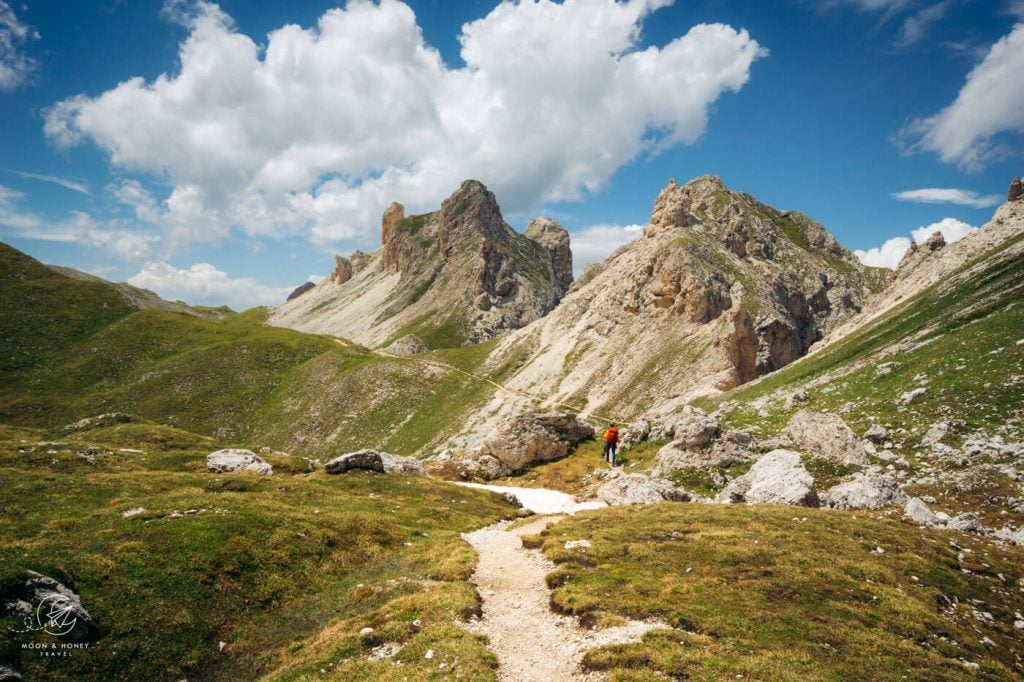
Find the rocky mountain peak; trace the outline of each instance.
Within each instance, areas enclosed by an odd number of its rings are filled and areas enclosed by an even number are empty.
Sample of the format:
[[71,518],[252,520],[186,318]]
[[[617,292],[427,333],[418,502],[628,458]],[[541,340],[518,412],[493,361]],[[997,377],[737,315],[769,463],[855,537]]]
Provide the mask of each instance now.
[[552,271],[556,285],[565,293],[573,282],[572,258],[569,232],[553,219],[541,217],[530,221],[523,235],[541,245],[548,251]]
[[382,216],[382,226],[381,230],[382,234],[382,245],[388,244],[392,237],[397,224],[405,218],[405,210],[403,205],[397,202],[392,202],[385,210]]
[[335,256],[336,266],[330,277],[331,281],[337,284],[343,284],[351,279],[353,272],[353,267],[349,260],[341,256]]
[[1016,177],[1011,183],[1008,193],[1008,202],[1013,202],[1024,199],[1024,180],[1020,177]]

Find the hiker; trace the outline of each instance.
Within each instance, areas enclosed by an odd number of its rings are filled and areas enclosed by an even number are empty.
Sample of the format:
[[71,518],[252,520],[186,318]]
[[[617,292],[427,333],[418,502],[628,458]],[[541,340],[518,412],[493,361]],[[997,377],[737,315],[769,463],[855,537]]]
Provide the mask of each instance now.
[[604,458],[613,468],[616,464],[616,455],[617,445],[619,438],[619,434],[618,430],[614,424],[610,424],[604,433],[605,446],[604,451]]

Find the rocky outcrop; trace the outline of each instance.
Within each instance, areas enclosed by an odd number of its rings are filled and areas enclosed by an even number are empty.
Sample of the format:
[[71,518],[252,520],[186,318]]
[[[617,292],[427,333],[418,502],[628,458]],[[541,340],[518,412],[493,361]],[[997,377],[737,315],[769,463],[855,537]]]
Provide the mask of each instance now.
[[566,455],[575,443],[594,435],[593,427],[573,414],[552,412],[517,415],[502,424],[493,435],[467,453],[457,464],[464,477],[475,477],[491,480],[523,469],[532,464],[552,460]]
[[336,284],[343,284],[349,281],[353,274],[353,269],[349,260],[340,256],[335,257],[336,263],[335,268],[330,277],[331,281]]
[[896,280],[904,279],[927,263],[935,259],[936,255],[947,246],[945,239],[941,232],[936,231],[923,243],[912,242],[909,248],[900,261],[892,277]]
[[695,498],[682,488],[678,488],[667,480],[652,478],[642,474],[620,474],[613,472],[617,474],[597,490],[597,497],[611,506],[648,505],[664,501],[687,502],[691,501]]
[[[64,640],[83,643],[93,637],[96,631],[92,616],[85,608],[79,595],[60,581],[46,575],[30,570],[20,579],[6,581],[0,593],[0,612],[17,616],[33,626]],[[61,612],[61,617],[56,621],[49,621],[44,615],[52,612]]]
[[528,238],[538,243],[546,249],[549,255],[549,262],[555,286],[559,288],[563,294],[568,291],[573,282],[573,267],[569,233],[566,229],[555,221],[548,218],[537,218],[530,221],[524,234]]
[[378,255],[353,254],[334,281],[352,283],[340,288],[321,287],[313,294],[286,303],[272,311],[270,323],[309,332],[335,334],[368,346],[379,347],[397,334],[412,328],[433,347],[464,345],[484,341],[519,328],[545,315],[561,300],[572,281],[572,262],[568,233],[551,220],[533,221],[527,235],[516,232],[504,220],[494,195],[481,183],[468,179],[435,212],[407,216],[401,204],[393,203],[382,215],[382,246]]
[[661,229],[690,226],[699,222],[698,218],[690,212],[693,202],[692,193],[687,191],[685,187],[679,186],[673,177],[656,198],[649,224],[650,233]]
[[394,234],[396,226],[405,218],[405,210],[403,205],[393,201],[385,210],[382,216],[381,225],[381,244],[385,246],[390,242]]
[[355,470],[366,470],[388,474],[426,476],[427,472],[420,461],[411,457],[404,457],[368,449],[363,449],[334,458],[325,464],[325,471],[329,474],[340,474]]
[[869,509],[874,510],[907,503],[908,497],[901,489],[897,480],[876,470],[870,470],[855,474],[851,479],[831,488],[822,495],[823,506],[844,510],[857,509]]
[[1011,183],[1009,189],[1007,202],[1013,202],[1024,199],[1024,180],[1020,177],[1016,177]]
[[65,425],[62,430],[67,433],[76,432],[80,432],[136,421],[136,418],[129,414],[117,412],[112,412],[84,418],[71,424]]
[[252,451],[244,449],[222,449],[208,455],[206,463],[207,471],[211,473],[232,473],[248,471],[263,475],[272,475],[272,466],[266,462]]
[[725,503],[772,504],[779,504],[815,507],[820,505],[813,477],[803,466],[799,453],[788,450],[778,449],[768,453],[755,463],[747,473],[731,481],[717,496],[716,501]]
[[312,282],[305,282],[294,289],[288,296],[286,300],[289,301],[293,300],[306,293],[315,287],[315,284]]
[[864,446],[856,435],[838,415],[801,410],[792,417],[784,432],[792,441],[808,455],[847,465],[867,465],[868,461]]

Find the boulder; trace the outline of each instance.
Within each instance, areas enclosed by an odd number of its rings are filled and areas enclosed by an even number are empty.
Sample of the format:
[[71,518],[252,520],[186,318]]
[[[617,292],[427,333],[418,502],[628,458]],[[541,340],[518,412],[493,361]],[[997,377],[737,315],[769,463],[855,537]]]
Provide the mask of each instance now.
[[947,528],[963,532],[976,533],[981,533],[985,530],[981,520],[975,514],[967,512],[960,514],[948,521]]
[[940,443],[947,434],[950,428],[948,422],[936,422],[930,426],[921,441],[921,445],[925,447],[930,447]]
[[385,352],[395,355],[402,356],[413,356],[430,350],[429,345],[421,338],[415,335],[410,334],[400,338],[385,348]]
[[272,475],[272,466],[266,462],[252,451],[244,449],[222,449],[207,455],[207,471],[213,473],[231,473],[245,471],[250,471],[264,475]]
[[380,473],[389,473],[401,475],[410,475],[427,476],[426,470],[421,462],[415,458],[399,456],[370,449],[364,449],[336,457],[325,464],[325,471],[329,474],[339,474],[354,470],[368,470]]
[[[0,597],[0,611],[19,616],[50,634],[75,642],[81,642],[90,638],[96,632],[92,617],[83,605],[80,596],[61,582],[51,577],[30,570],[25,572],[24,578],[6,585]],[[58,611],[62,614],[54,623],[41,616]]]
[[1024,527],[1018,528],[1014,528],[1007,526],[994,532],[994,536],[1015,544],[1024,546]]
[[678,449],[691,450],[703,447],[720,434],[720,428],[718,422],[701,409],[690,406],[686,406],[675,423],[673,429],[674,444]]
[[575,443],[594,435],[593,427],[573,414],[552,412],[516,415],[499,426],[493,435],[464,455],[460,463],[464,474],[489,480],[518,471],[533,463],[553,460],[566,455]]
[[842,464],[867,465],[868,459],[860,440],[839,415],[802,410],[792,417],[784,432],[800,448],[810,455]]
[[874,444],[882,444],[890,437],[887,429],[879,425],[875,424],[870,427],[864,435],[864,438]]
[[904,518],[913,522],[921,526],[930,528],[939,525],[938,518],[922,500],[916,497],[908,499],[904,509]]
[[849,480],[831,488],[824,494],[823,501],[827,507],[844,510],[857,509],[879,509],[907,502],[908,497],[901,489],[897,480],[884,474],[877,470],[871,470],[858,473]]
[[910,391],[902,393],[899,399],[899,404],[908,405],[914,402],[919,398],[927,393],[927,387],[920,387]]
[[601,486],[597,491],[598,498],[611,506],[648,505],[664,501],[672,501],[683,502],[691,501],[695,498],[682,488],[678,488],[668,481],[661,479],[652,478],[642,474],[621,474]]
[[731,481],[717,496],[716,501],[726,503],[745,503],[782,504],[815,507],[819,506],[819,501],[813,478],[803,465],[799,453],[789,450],[778,449],[768,453],[755,463],[747,473]]
[[703,468],[708,469],[724,467],[757,459],[757,455],[745,447],[726,441],[717,443],[712,447],[699,450],[690,450],[680,449],[676,443],[670,443],[660,449],[655,458],[655,463],[652,471],[655,476],[665,476],[676,470],[686,468]]
[[624,429],[620,438],[619,446],[623,449],[633,447],[648,439],[651,433],[651,424],[649,420],[642,418],[635,421]]

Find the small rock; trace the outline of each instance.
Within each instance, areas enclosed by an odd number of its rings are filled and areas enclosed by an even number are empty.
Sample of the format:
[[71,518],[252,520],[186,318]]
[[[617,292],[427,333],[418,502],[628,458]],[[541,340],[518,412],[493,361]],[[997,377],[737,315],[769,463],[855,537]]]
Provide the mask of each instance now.
[[565,550],[570,550],[580,548],[591,548],[592,544],[588,540],[583,539],[579,540],[567,541],[564,545]]
[[912,403],[922,396],[926,394],[928,390],[926,387],[920,387],[901,394],[899,402],[904,405],[908,405]]
[[148,510],[143,507],[137,507],[125,511],[121,514],[123,518],[130,518],[147,512]]
[[936,516],[921,499],[914,497],[906,503],[903,517],[921,526],[931,528],[938,524],[938,520]]
[[207,455],[207,471],[213,473],[232,473],[246,471],[251,471],[263,475],[272,475],[272,466],[250,450],[242,449],[222,449]]
[[434,652],[432,649],[428,649],[426,653],[424,654],[424,658],[427,660],[432,660],[434,657]]

